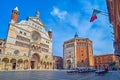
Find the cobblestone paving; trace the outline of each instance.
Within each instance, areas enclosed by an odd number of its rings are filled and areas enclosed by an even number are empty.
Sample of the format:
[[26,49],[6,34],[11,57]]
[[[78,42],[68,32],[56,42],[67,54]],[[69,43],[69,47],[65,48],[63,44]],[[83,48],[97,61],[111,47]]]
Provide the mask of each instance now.
[[80,73],[76,74],[78,73],[72,74],[67,74],[66,71],[21,71],[23,72],[18,71],[20,72],[14,71],[10,72],[0,72],[0,80],[120,80],[120,71],[112,71],[107,73],[103,75],[99,75],[99,76],[92,72],[93,73]]

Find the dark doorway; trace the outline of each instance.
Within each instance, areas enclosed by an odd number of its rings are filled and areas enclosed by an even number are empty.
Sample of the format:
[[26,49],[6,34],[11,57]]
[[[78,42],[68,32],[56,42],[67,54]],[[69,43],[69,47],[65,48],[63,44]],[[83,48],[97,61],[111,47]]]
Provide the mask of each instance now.
[[31,61],[30,65],[31,63],[31,69],[34,69],[34,65],[35,61]]
[[32,69],[39,69],[37,68],[41,65],[39,65],[40,58],[38,54],[36,53],[34,53],[31,58],[31,64],[30,62],[31,68]]
[[71,62],[72,61],[68,60],[67,59],[68,69],[71,69],[72,68],[71,63]]
[[15,70],[16,68],[16,63],[13,63],[12,69]]

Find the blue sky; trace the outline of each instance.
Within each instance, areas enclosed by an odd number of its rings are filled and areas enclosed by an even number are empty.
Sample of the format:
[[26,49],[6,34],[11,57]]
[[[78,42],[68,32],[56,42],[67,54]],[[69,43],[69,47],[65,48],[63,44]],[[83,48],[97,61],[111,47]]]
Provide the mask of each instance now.
[[74,34],[77,32],[79,36],[80,37],[84,38],[88,38],[93,41],[93,47],[94,55],[103,54],[113,53],[113,43],[114,37],[111,32],[113,32],[113,28],[111,26],[110,28],[111,24],[109,22],[108,16],[103,15],[99,14],[96,16],[98,17],[94,22],[90,23],[89,21],[92,14],[92,9],[94,8],[107,12],[106,4],[105,0],[1,0],[0,5],[1,5],[0,10],[0,38],[6,38],[7,33],[8,29],[8,23],[9,25],[12,9],[18,6],[20,13],[19,17],[19,21],[24,20],[29,16],[35,16],[35,13],[38,9],[40,12],[40,17],[42,21],[45,25],[46,26],[46,30],[52,29],[53,33],[53,54],[59,56],[63,56],[63,45],[64,41],[68,40],[74,37]]

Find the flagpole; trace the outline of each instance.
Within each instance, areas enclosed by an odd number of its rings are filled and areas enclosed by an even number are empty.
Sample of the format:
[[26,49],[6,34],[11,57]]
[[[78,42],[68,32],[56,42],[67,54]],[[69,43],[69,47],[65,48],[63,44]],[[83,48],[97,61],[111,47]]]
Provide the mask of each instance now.
[[107,16],[109,15],[106,13],[102,13],[104,12],[100,13],[101,14]]

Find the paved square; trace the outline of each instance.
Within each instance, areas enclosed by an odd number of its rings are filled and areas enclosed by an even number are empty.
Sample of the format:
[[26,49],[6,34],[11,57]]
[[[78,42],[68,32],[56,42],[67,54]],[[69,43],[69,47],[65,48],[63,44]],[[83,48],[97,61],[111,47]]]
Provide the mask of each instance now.
[[96,76],[94,72],[88,73],[79,73],[69,74],[65,72],[67,71],[24,71],[18,72],[16,71],[12,72],[14,71],[10,72],[11,71],[7,72],[0,72],[0,80],[119,80],[120,78],[120,71],[113,71],[109,72],[104,75]]

